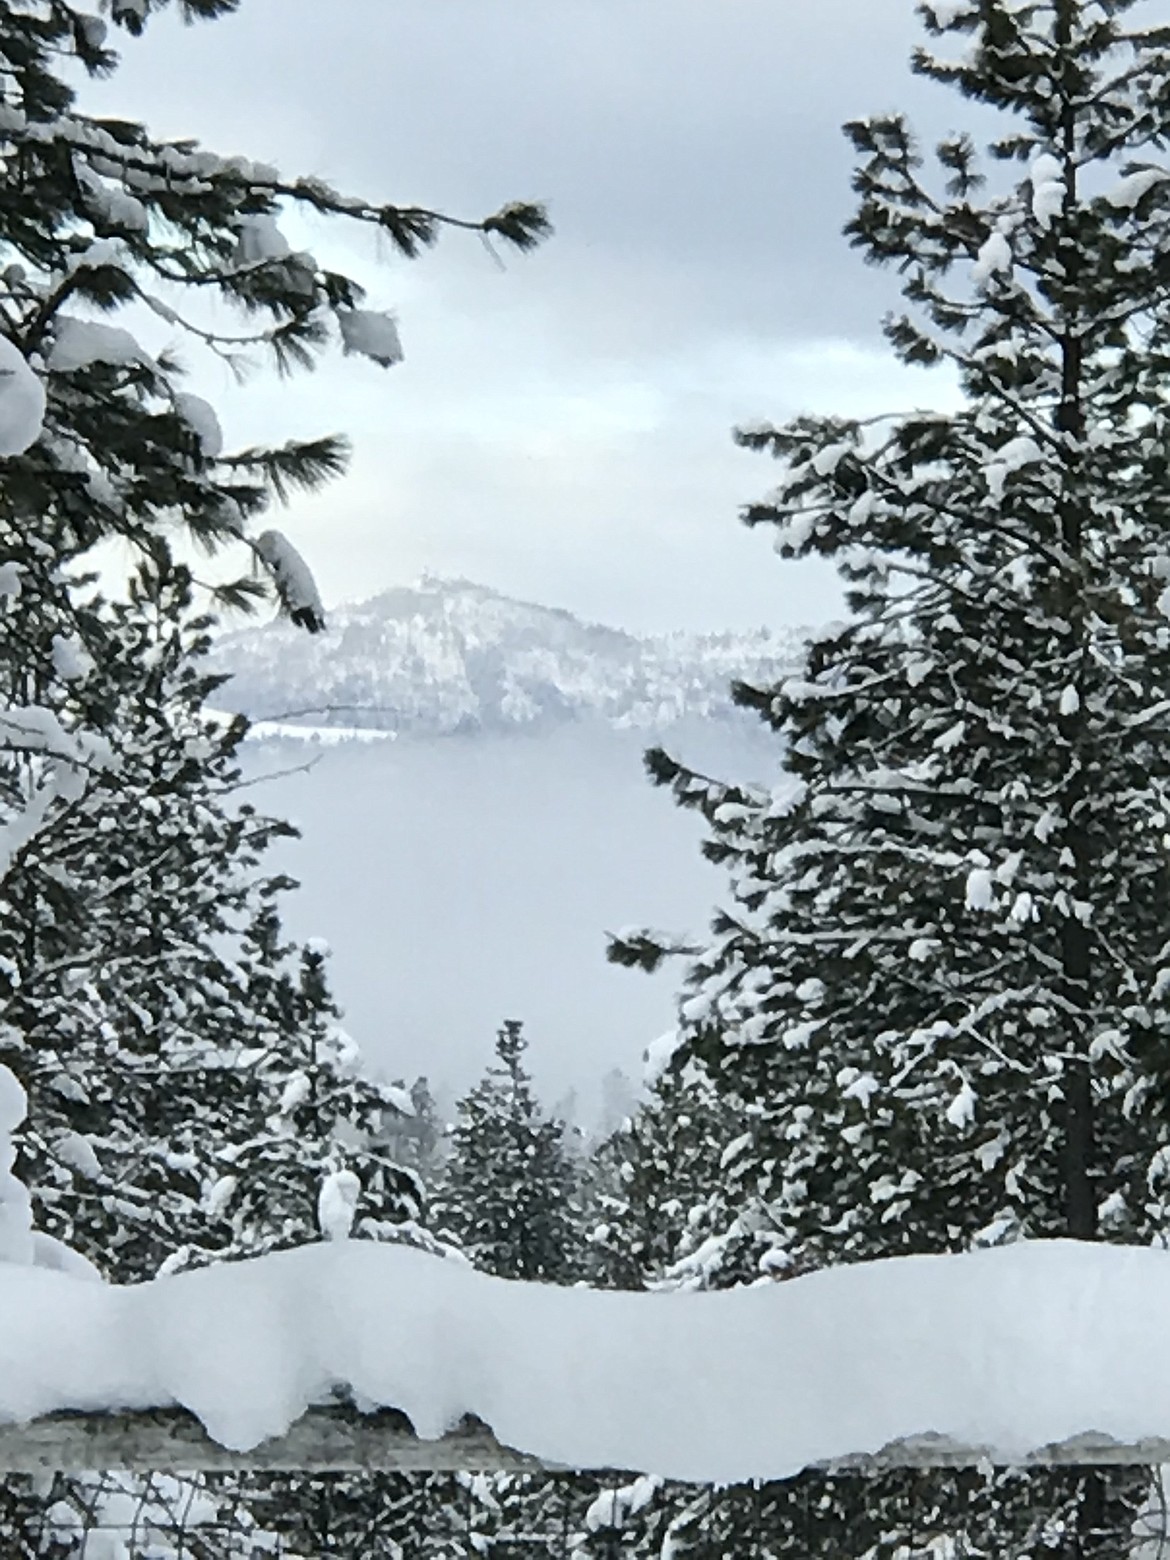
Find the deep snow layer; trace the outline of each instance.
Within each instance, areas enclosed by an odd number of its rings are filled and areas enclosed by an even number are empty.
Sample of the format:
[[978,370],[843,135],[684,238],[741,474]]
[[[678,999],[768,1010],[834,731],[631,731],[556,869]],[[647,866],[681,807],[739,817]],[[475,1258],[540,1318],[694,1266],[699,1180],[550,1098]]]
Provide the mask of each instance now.
[[344,1385],[363,1403],[401,1408],[424,1437],[437,1437],[469,1412],[488,1422],[503,1443],[563,1465],[647,1470],[696,1482],[787,1476],[808,1464],[880,1449],[895,1439],[932,1432],[1012,1456],[1090,1431],[1127,1441],[1170,1434],[1170,1353],[1163,1344],[1170,1307],[1170,1253],[1062,1242],[1025,1244],[965,1256],[891,1259],[728,1293],[616,1294],[506,1282],[410,1249],[343,1240],[118,1289],[30,1266],[0,1268],[0,1416],[23,1421],[62,1408],[90,1410],[183,1404],[221,1444],[242,1450],[283,1431],[311,1404]]

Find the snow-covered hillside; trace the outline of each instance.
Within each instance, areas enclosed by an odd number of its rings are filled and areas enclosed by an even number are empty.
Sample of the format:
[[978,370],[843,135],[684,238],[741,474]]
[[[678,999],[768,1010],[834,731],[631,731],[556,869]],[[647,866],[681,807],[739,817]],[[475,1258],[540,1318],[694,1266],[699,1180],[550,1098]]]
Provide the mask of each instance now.
[[804,635],[792,628],[743,634],[683,634],[646,638],[582,621],[568,612],[518,601],[467,581],[424,576],[416,586],[390,589],[369,600],[332,611],[325,632],[310,637],[284,621],[249,627],[222,638],[214,661],[234,677],[219,699],[257,719],[319,727],[365,727],[418,735],[547,728],[590,716],[620,727],[657,731],[689,718],[726,718],[731,712],[730,681],[768,680],[796,663]]

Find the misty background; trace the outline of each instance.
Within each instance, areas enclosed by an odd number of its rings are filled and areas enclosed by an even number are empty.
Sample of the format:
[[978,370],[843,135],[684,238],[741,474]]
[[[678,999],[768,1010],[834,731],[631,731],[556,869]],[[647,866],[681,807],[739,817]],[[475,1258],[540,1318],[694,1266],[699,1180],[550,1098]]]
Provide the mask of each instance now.
[[[836,579],[820,564],[780,565],[736,513],[772,485],[770,464],[733,446],[734,424],[819,410],[857,416],[954,401],[948,377],[901,369],[881,341],[880,317],[897,302],[896,279],[862,266],[840,235],[853,206],[843,120],[903,108],[929,140],[953,129],[954,100],[911,75],[906,60],[919,29],[910,0],[743,1],[713,7],[708,0],[394,0],[252,0],[214,27],[184,27],[168,13],[126,49],[115,85],[86,84],[87,107],[147,119],[156,130],[323,178],[347,192],[480,218],[513,198],[547,200],[556,234],[533,255],[506,259],[461,233],[411,263],[344,223],[288,218],[288,238],[367,284],[370,306],[397,311],[407,360],[388,373],[363,360],[330,358],[314,375],[281,381],[265,370],[241,387],[217,361],[191,361],[191,386],[217,405],[229,447],[344,431],[355,445],[347,478],[295,501],[279,522],[311,563],[330,605],[402,584],[423,572],[464,577],[637,634],[819,623],[842,611]],[[637,1075],[641,1050],[671,1024],[678,970],[652,978],[606,965],[604,932],[647,923],[682,932],[706,925],[723,885],[699,854],[700,824],[645,781],[639,752],[654,735],[587,724],[527,736],[491,734],[320,749],[314,768],[265,781],[252,799],[303,827],[282,862],[305,886],[287,905],[293,931],[327,938],[347,1023],[379,1067],[464,1088],[484,1067],[499,1022],[524,1019],[541,1092],[588,1091],[611,1064]],[[778,758],[760,729],[745,721],[664,733],[666,745],[719,774],[770,781]],[[253,771],[300,769],[305,745],[251,746]]]
[[[700,856],[701,822],[645,779],[640,757],[646,736],[589,724],[534,736],[485,734],[393,742],[349,742],[319,749],[313,767],[266,781],[251,799],[300,825],[304,838],[273,851],[274,863],[302,880],[285,910],[292,935],[325,937],[333,951],[332,975],[348,1029],[386,1076],[409,1080],[420,1073],[450,1091],[464,1091],[490,1063],[496,1030],[507,1017],[525,1021],[534,1079],[550,1103],[576,1089],[586,1121],[596,1113],[601,1077],[616,1066],[638,1081],[644,1047],[673,1025],[674,997],[681,970],[648,975],[607,964],[604,935],[636,923],[693,933],[704,928],[721,889],[720,874]],[[775,752],[748,725],[678,731],[675,751],[716,771],[766,778]],[[304,744],[256,743],[247,754],[250,776],[304,764]]]
[[672,1026],[681,967],[647,975],[608,964],[605,934],[648,925],[686,936],[702,935],[722,890],[721,875],[701,856],[702,820],[649,782],[642,763],[645,747],[659,743],[709,777],[771,786],[779,779],[776,746],[756,718],[731,706],[732,676],[766,686],[794,665],[803,644],[798,633],[640,638],[458,580],[427,579],[332,612],[324,632],[311,637],[287,623],[261,625],[221,638],[212,666],[235,674],[216,699],[260,719],[244,749],[248,801],[296,823],[304,837],[275,847],[274,864],[302,882],[285,909],[294,936],[324,937],[334,951],[332,977],[349,1028],[372,1063],[393,1081],[424,1075],[446,1096],[467,1090],[491,1059],[496,1030],[509,1018],[525,1022],[539,1092],[552,1103],[575,1091],[580,1124],[596,1123],[602,1079],[616,1067],[637,1082],[643,1050]]
[[286,382],[260,371],[242,388],[217,361],[191,358],[192,384],[218,407],[229,445],[342,430],[354,440],[354,466],[346,480],[296,500],[283,526],[316,569],[327,603],[351,599],[429,571],[464,576],[616,626],[651,631],[816,621],[837,612],[840,598],[827,568],[772,564],[766,539],[737,525],[737,509],[772,485],[769,463],[733,447],[733,424],[812,410],[862,415],[948,399],[946,375],[901,370],[881,341],[880,317],[899,302],[895,277],[864,267],[840,236],[853,204],[844,120],[903,107],[929,138],[953,128],[954,97],[910,75],[906,59],[919,30],[910,0],[746,0],[713,5],[707,0],[349,0],[251,0],[212,28],[161,15],[141,41],[127,41],[116,81],[84,88],[96,110],[142,116],[158,131],[330,180],[344,192],[480,217],[517,198],[546,200],[556,233],[532,255],[501,258],[468,234],[451,233],[412,263],[366,232],[336,221],[288,222],[289,238],[366,283],[372,307],[397,311],[407,361],[390,371],[340,356]]

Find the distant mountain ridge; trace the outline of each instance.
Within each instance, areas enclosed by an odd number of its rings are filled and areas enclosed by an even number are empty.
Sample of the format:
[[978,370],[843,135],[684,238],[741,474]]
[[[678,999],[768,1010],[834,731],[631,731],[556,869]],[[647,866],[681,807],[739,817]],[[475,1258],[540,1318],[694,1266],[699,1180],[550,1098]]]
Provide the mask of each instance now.
[[470,581],[425,575],[414,587],[393,587],[365,601],[333,609],[322,634],[311,636],[283,621],[239,630],[219,638],[212,659],[214,669],[232,676],[216,700],[258,721],[279,722],[283,731],[301,727],[379,730],[406,735],[441,735],[475,731],[533,730],[591,717],[619,727],[658,731],[692,718],[732,718],[731,681],[770,682],[798,665],[808,631],[790,628],[739,633],[642,636],[583,621],[567,611],[520,601]]

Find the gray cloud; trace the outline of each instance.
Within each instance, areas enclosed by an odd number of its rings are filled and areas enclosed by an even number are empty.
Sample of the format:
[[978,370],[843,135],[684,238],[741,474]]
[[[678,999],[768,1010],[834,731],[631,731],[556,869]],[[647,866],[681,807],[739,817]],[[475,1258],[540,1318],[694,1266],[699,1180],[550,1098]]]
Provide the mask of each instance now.
[[236,18],[191,30],[166,20],[139,44],[126,43],[124,70],[95,96],[113,112],[141,114],[158,132],[192,136],[371,194],[480,216],[513,196],[548,199],[558,233],[539,253],[495,266],[476,241],[453,236],[417,264],[382,263],[367,235],[313,223],[299,239],[360,272],[376,298],[400,309],[409,362],[389,376],[354,362],[328,364],[311,382],[256,381],[240,396],[213,367],[198,371],[239,439],[349,428],[359,456],[347,483],[296,505],[290,529],[318,566],[327,596],[355,595],[429,565],[638,627],[731,624],[831,612],[837,599],[823,578],[761,567],[767,539],[740,534],[735,510],[770,483],[766,465],[731,448],[731,422],[811,407],[865,410],[931,395],[882,361],[875,323],[896,297],[893,279],[866,269],[838,235],[851,206],[842,119],[903,104],[938,128],[940,95],[911,79],[903,64],[915,30],[909,0],[819,0],[814,6],[763,0],[397,0],[246,0]]

